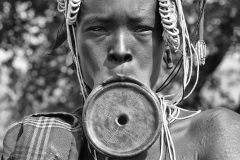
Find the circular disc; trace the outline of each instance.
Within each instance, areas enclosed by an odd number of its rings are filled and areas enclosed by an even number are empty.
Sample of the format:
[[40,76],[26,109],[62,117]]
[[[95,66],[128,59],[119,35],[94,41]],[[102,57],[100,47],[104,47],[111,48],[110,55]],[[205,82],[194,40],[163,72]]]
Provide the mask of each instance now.
[[84,105],[83,114],[83,125],[86,137],[92,146],[97,150],[110,157],[131,157],[141,153],[150,147],[158,137],[160,131],[161,121],[159,106],[157,99],[153,93],[148,89],[133,83],[123,82],[118,82],[116,83],[112,83],[99,88],[91,94]]

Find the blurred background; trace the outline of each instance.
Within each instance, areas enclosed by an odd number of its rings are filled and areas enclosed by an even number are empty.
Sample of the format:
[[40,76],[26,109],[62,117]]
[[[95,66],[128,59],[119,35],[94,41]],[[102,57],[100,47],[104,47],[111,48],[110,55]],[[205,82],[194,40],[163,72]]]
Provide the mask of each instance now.
[[[63,15],[57,11],[57,0],[0,0],[0,102],[0,155],[2,147],[2,141],[9,125],[20,120],[27,115],[38,112],[46,112],[63,111],[72,112],[81,105],[82,100],[76,75],[66,62],[69,49],[66,42],[53,53],[49,55],[55,39],[57,30],[63,19]],[[200,68],[200,77],[198,85],[190,97],[180,104],[181,107],[193,110],[205,110],[216,107],[225,107],[240,113],[240,11],[240,0],[208,0],[205,12],[205,28],[204,39],[207,45],[207,54],[206,65]],[[187,22],[189,26],[189,31],[193,32],[198,16],[198,5],[189,0],[183,1]],[[166,94],[178,89],[181,78],[181,73],[164,91]],[[166,77],[169,72],[163,65],[163,77]]]

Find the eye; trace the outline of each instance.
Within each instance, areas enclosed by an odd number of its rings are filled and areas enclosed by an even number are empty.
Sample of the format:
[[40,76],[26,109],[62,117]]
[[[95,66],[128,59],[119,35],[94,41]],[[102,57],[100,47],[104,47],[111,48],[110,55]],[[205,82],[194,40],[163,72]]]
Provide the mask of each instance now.
[[152,31],[153,29],[153,28],[145,26],[141,26],[143,27],[138,27],[138,28],[133,31],[135,32],[143,32]]
[[107,32],[106,28],[99,26],[93,26],[95,27],[90,27],[87,29],[88,31],[99,32]]

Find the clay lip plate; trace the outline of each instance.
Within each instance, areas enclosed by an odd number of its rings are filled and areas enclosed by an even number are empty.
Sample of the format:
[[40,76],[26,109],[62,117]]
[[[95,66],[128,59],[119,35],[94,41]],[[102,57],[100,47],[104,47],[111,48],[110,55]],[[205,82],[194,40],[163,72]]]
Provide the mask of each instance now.
[[124,158],[136,156],[146,150],[155,142],[159,135],[162,123],[162,115],[159,108],[160,104],[155,95],[149,88],[137,81],[132,79],[128,81],[123,77],[122,81],[117,81],[120,79],[113,79],[106,81],[103,85],[96,88],[89,96],[84,105],[83,112],[83,128],[88,142],[98,151],[108,156],[113,157]]

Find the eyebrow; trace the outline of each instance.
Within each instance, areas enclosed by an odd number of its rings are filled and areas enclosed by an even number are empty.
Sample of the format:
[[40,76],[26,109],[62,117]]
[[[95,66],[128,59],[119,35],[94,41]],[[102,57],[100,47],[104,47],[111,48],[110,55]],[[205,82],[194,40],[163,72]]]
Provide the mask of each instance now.
[[147,20],[148,21],[154,21],[154,19],[149,17],[145,17],[137,16],[135,17],[130,17],[129,20],[130,21],[134,23],[139,23],[143,22]]
[[[90,24],[95,22],[99,22],[107,24],[109,24],[113,23],[115,19],[114,18],[114,17],[110,15],[111,16],[97,15],[91,15],[93,16],[86,17],[83,21],[84,24]],[[153,18],[144,16],[145,17],[139,16],[132,16],[130,17],[129,18],[128,23],[139,23],[147,21],[153,22],[154,20]]]
[[85,24],[90,24],[96,22],[109,23],[113,22],[114,19],[112,17],[108,16],[104,16],[94,15],[95,16],[90,16],[84,19],[83,22]]

